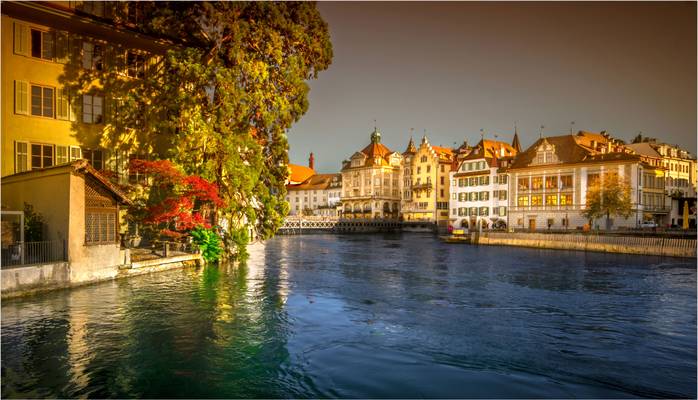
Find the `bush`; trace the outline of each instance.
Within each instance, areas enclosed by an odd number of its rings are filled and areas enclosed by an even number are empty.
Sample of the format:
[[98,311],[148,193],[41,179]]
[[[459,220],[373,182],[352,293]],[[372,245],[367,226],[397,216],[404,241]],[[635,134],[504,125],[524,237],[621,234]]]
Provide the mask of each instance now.
[[212,229],[200,227],[197,227],[190,232],[194,240],[194,243],[198,245],[201,251],[202,256],[206,263],[216,263],[221,257],[223,250],[221,239],[217,233]]
[[43,240],[43,229],[44,221],[43,216],[39,213],[34,211],[34,209],[32,205],[25,202],[24,205],[24,240],[27,242],[34,242]]

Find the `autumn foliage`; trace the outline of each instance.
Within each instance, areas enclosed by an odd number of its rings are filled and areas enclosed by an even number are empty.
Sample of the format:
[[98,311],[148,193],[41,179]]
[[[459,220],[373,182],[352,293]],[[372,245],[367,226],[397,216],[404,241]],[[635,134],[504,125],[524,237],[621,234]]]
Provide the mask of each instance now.
[[130,161],[129,169],[133,173],[145,174],[148,178],[146,186],[148,190],[147,199],[135,205],[131,211],[134,216],[138,216],[141,223],[152,228],[162,234],[171,237],[180,237],[186,232],[198,227],[210,228],[212,216],[216,209],[225,205],[221,199],[216,185],[198,176],[184,174],[168,160],[162,160],[152,161],[136,159]]

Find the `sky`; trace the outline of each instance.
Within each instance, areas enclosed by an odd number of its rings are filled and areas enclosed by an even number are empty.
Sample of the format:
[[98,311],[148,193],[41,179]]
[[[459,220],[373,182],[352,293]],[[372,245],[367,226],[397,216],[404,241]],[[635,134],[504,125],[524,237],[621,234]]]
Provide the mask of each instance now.
[[369,144],[375,120],[384,144],[393,151],[404,151],[412,133],[418,146],[424,132],[433,145],[453,146],[466,140],[475,145],[482,129],[486,138],[512,141],[515,123],[524,149],[538,139],[542,125],[544,137],[565,134],[571,130],[608,131],[612,136],[628,141],[639,133],[681,146],[696,154],[696,2],[659,3],[635,2],[603,3],[453,2],[319,2],[318,9],[329,26],[334,54],[332,65],[310,82],[309,111],[289,130],[290,162],[307,166],[309,152],[314,152],[317,173],[339,172],[342,161]]

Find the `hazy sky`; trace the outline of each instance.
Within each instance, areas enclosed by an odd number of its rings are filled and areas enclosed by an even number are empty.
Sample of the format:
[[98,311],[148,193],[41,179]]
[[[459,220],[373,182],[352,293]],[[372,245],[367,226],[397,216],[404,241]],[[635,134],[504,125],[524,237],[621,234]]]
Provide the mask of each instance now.
[[330,29],[334,52],[333,64],[311,83],[309,112],[289,131],[290,162],[306,165],[309,151],[314,151],[317,172],[337,172],[342,161],[368,144],[374,118],[389,149],[404,152],[413,127],[416,142],[425,130],[432,144],[451,146],[464,140],[475,144],[483,127],[487,137],[510,141],[517,121],[523,148],[529,146],[539,135],[539,126],[544,125],[544,135],[568,134],[572,120],[576,129],[603,130],[628,141],[639,132],[683,146],[696,153],[696,3],[579,3],[373,2],[321,2],[318,6]]

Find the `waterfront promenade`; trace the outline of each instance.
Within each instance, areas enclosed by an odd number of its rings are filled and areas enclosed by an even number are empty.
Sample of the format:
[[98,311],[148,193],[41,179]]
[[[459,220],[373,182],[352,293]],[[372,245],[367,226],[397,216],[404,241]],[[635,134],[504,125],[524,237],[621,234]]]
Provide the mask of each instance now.
[[442,243],[432,234],[284,235],[251,247],[246,265],[179,269],[2,302],[3,398],[35,397],[158,398],[382,397],[587,398],[694,398],[696,394],[696,260],[657,257],[493,246],[461,246]]

